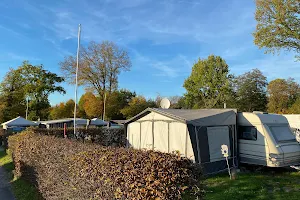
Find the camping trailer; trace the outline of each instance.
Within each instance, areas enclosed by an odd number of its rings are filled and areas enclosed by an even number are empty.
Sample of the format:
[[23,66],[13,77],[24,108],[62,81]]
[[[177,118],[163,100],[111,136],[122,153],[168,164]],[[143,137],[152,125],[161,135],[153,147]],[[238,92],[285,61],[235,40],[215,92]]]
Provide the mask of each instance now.
[[297,142],[295,137],[292,132],[290,128],[287,120],[284,116],[275,114],[251,113],[243,112],[237,114],[238,143],[239,159],[241,163],[260,165],[271,167],[286,167],[294,165],[299,165],[300,161],[300,146]]
[[237,145],[236,122],[236,110],[232,109],[201,109],[197,110],[177,109],[167,109],[149,108],[125,122],[125,128],[127,135],[127,146],[139,149],[155,150],[168,153],[178,152],[183,156],[187,157],[201,165],[205,174],[209,174],[219,172],[227,169],[226,161],[221,152],[221,145],[226,144],[229,149],[229,163],[230,167],[237,166]]
[[287,115],[283,115],[287,120],[292,130],[296,137],[296,139],[300,144],[300,115],[298,114],[285,114]]

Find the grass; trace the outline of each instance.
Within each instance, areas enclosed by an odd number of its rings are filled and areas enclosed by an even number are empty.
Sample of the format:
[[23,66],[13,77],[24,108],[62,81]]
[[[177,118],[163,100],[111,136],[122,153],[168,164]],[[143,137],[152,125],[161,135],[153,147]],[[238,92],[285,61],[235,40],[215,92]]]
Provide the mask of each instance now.
[[[274,174],[269,172],[260,173],[239,173],[236,180],[230,180],[227,174],[207,178],[204,182],[205,190],[205,199],[208,200],[246,200],[250,199],[265,200],[273,199],[271,200],[296,200],[300,199],[300,172],[278,172]],[[14,166],[12,160],[11,153],[8,151],[0,151],[0,165],[3,166],[8,173],[11,179],[12,189],[17,200],[36,200],[40,199],[39,193],[35,187],[21,178],[17,179],[13,177]],[[190,199],[187,195],[184,199]]]
[[289,200],[296,200],[300,199],[300,172],[285,172],[277,173],[273,174],[269,172],[260,173],[239,173],[236,180],[230,180],[228,175],[221,175],[213,177],[207,178],[204,182],[206,194],[205,195],[205,199],[210,200],[236,200],[241,199],[246,200],[250,199],[265,200],[269,199],[276,200],[282,199]]
[[29,183],[21,178],[14,178],[13,174],[14,166],[11,154],[9,150],[5,151],[1,151],[0,149],[0,166],[3,166],[4,168],[8,173],[12,187],[13,192],[17,200],[36,200],[41,199],[37,190],[34,186]]

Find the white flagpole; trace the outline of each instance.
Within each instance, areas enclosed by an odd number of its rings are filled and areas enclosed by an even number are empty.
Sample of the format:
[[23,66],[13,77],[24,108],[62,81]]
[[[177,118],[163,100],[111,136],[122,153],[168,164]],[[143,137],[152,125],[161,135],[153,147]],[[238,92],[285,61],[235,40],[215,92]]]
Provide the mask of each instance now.
[[75,98],[74,115],[74,135],[76,138],[76,121],[77,105],[77,101],[78,85],[78,75],[79,61],[79,57],[80,41],[80,36],[81,28],[81,24],[79,24],[78,31],[78,39],[77,56],[76,72],[75,83]]
[[28,115],[29,103],[29,98],[30,97],[26,96],[26,121],[28,119]]

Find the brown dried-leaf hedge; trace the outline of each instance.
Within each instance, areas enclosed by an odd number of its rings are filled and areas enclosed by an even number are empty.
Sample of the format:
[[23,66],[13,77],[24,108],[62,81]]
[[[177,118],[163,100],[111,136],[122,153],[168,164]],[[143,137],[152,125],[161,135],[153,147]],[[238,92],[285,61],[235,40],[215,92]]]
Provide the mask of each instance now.
[[187,195],[192,199],[201,198],[201,172],[199,168],[189,160],[185,158],[181,158],[174,154],[168,154],[159,152],[129,149],[120,147],[119,148],[105,147],[95,144],[87,144],[72,140],[50,136],[40,135],[28,130],[22,133],[15,135],[9,137],[9,147],[13,152],[13,158],[16,166],[15,175],[22,176],[37,186],[43,198],[51,200],[58,199],[156,199],[182,199],[182,195]]
[[[109,128],[111,129],[103,128],[77,128],[76,133],[77,131],[77,138],[85,140],[87,139],[94,143],[96,143],[105,146],[125,147],[126,145],[126,135],[124,129],[120,129],[114,128],[116,129]],[[31,128],[27,129],[30,130],[35,133],[43,135],[47,135],[59,137],[64,137],[64,129],[62,128],[53,128],[49,129],[43,128]],[[66,130],[66,134],[68,138],[74,138],[74,130],[73,128],[69,128],[67,129]]]

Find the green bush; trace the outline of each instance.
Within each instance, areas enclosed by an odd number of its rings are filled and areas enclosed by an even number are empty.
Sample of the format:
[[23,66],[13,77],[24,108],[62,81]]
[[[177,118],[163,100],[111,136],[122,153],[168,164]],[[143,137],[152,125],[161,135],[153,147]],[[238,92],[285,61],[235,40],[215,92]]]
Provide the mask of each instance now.
[[199,167],[186,158],[181,158],[174,154],[168,154],[159,152],[119,148],[105,147],[95,144],[84,144],[75,140],[71,140],[50,136],[39,135],[31,131],[27,131],[23,133],[9,137],[9,147],[13,152],[13,158],[16,166],[15,175],[22,176],[37,186],[43,198],[52,200],[57,199],[181,199],[183,194],[187,194],[193,199],[201,195],[200,179],[201,173]]

